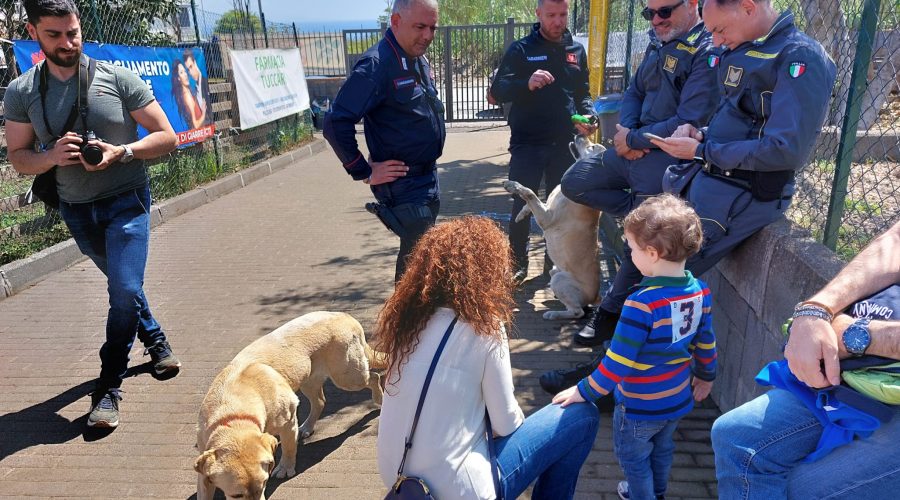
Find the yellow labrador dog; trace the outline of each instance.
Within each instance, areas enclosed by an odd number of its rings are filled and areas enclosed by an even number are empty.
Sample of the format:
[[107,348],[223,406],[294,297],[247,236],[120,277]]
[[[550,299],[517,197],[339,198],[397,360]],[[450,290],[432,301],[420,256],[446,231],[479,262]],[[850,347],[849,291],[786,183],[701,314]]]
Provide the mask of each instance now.
[[[197,446],[203,453],[196,459],[195,469],[198,473],[197,500],[211,500],[217,487],[229,498],[265,499],[264,490],[269,477],[283,478],[294,476],[298,436],[305,438],[312,434],[325,403],[323,384],[328,377],[340,388],[351,392],[370,388],[375,403],[382,404],[382,392],[379,375],[369,370],[386,368],[383,358],[367,345],[362,326],[349,314],[330,312],[313,312],[295,319],[248,345],[215,378],[201,405]],[[311,402],[311,413],[298,429],[298,390]],[[276,467],[274,458],[277,442],[275,434],[281,439],[283,456]]]
[[[555,295],[567,308],[563,311],[547,311],[542,315],[545,320],[573,319],[583,317],[585,306],[596,303],[599,299],[599,264],[600,250],[598,242],[600,211],[574,202],[565,197],[558,186],[550,193],[546,204],[542,203],[532,190],[514,181],[505,181],[503,185],[507,191],[522,198],[526,204],[516,217],[516,221],[522,221],[530,212],[543,231],[548,255],[554,264],[550,285]],[[599,145],[592,144],[584,138],[578,138],[569,148],[580,157],[602,153],[606,149]]]

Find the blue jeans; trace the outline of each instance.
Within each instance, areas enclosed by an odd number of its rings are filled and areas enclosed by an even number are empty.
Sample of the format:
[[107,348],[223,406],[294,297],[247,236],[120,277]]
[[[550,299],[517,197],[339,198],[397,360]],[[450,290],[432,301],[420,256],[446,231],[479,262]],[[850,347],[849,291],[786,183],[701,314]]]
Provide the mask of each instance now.
[[60,213],[81,252],[91,259],[107,278],[109,305],[105,342],[100,350],[101,366],[98,388],[119,388],[128,366],[130,351],[136,335],[147,348],[166,337],[152,314],[143,291],[144,273],[148,255],[150,226],[149,209],[151,202],[149,185],[88,203],[60,203]]
[[719,417],[712,427],[712,440],[715,456],[719,496],[723,499],[761,499],[770,500],[779,498],[814,499],[862,498],[873,499],[894,498],[900,490],[900,462],[896,445],[900,439],[900,407],[896,407],[894,418],[869,437],[838,448],[817,462],[800,463],[816,446],[822,434],[822,428],[815,416],[790,392],[775,388],[767,393]]
[[675,448],[673,436],[679,420],[639,420],[627,418],[624,406],[620,404],[615,407],[613,419],[614,449],[625,476],[629,484],[630,500],[652,500],[665,494]]
[[588,403],[577,403],[564,408],[558,405],[550,404],[528,417],[518,429],[509,435],[495,440],[496,452],[504,498],[511,500],[517,498],[537,479],[531,498],[535,500],[547,499],[557,500],[573,498],[580,469],[592,448],[599,427],[599,414],[595,405]]

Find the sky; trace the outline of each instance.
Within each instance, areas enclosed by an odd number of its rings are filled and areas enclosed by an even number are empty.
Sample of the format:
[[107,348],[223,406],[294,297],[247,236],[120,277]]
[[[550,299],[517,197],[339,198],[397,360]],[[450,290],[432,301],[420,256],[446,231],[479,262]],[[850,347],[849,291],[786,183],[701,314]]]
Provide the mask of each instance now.
[[[348,21],[370,20],[375,21],[379,15],[383,13],[386,6],[385,0],[249,0],[251,11],[257,14],[260,1],[267,20],[290,23],[291,22]],[[195,0],[197,7],[210,12],[222,13],[232,9],[234,5],[234,0]]]

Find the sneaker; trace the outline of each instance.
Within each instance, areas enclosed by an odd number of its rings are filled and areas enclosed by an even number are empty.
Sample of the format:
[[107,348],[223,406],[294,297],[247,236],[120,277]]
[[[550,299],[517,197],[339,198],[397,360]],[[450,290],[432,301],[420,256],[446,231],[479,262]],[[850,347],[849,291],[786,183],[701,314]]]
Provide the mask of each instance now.
[[601,307],[597,307],[590,322],[575,335],[574,340],[575,343],[582,346],[597,346],[612,338],[619,320],[620,314],[607,311]]
[[516,285],[520,285],[526,280],[527,276],[527,266],[525,267],[518,267],[515,271],[513,276],[513,280]]
[[88,417],[87,424],[90,427],[105,428],[116,428],[119,420],[119,415],[118,402],[122,400],[119,389],[114,388],[95,390],[91,395],[92,400],[91,411]]
[[620,481],[617,486],[617,492],[620,499],[625,500],[630,500],[629,486],[627,481]]
[[[617,492],[620,499],[625,500],[629,500],[630,498],[629,485],[627,481],[620,481],[617,486]],[[665,495],[655,495],[655,500],[665,500]]]
[[153,364],[153,368],[156,374],[160,375],[173,372],[177,372],[181,366],[180,360],[174,355],[168,342],[164,340],[160,340],[151,346],[147,347],[144,352],[145,357],[149,353]]

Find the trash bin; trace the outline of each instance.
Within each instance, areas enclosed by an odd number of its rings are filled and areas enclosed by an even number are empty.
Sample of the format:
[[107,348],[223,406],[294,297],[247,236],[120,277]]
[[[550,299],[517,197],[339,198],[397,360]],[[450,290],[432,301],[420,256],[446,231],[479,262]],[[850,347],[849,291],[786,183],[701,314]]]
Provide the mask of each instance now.
[[616,131],[615,125],[619,122],[619,113],[623,96],[621,93],[617,93],[599,96],[594,103],[594,112],[598,115],[601,135],[601,143],[607,146],[611,145]]
[[331,101],[327,96],[311,99],[310,106],[312,117],[314,127],[318,130],[322,129],[324,117],[325,114],[331,111]]

